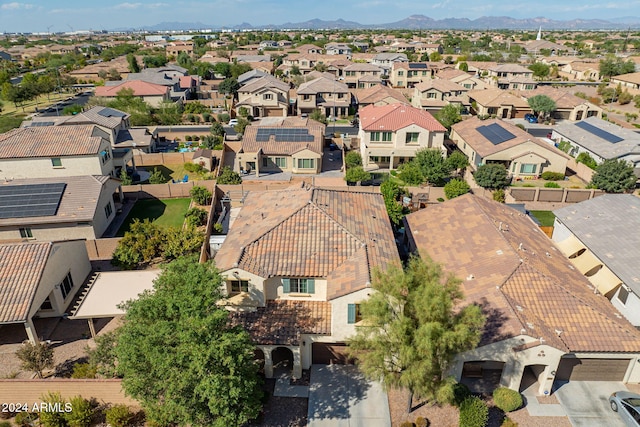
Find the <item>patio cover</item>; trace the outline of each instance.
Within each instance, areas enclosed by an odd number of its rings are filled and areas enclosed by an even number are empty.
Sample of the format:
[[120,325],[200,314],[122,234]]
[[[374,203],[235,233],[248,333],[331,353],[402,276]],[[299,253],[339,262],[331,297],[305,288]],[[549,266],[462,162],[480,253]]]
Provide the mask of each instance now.
[[555,243],[558,248],[565,256],[569,257],[575,254],[582,249],[586,249],[585,247],[575,236],[571,235],[571,236],[564,240]]
[[613,290],[619,286],[622,282],[619,278],[612,273],[608,268],[603,266],[597,273],[592,276],[588,278],[592,284],[596,287],[601,294],[606,295]]
[[603,263],[588,250],[581,255],[575,258],[571,259],[572,262],[577,269],[580,273],[585,274],[595,267]]

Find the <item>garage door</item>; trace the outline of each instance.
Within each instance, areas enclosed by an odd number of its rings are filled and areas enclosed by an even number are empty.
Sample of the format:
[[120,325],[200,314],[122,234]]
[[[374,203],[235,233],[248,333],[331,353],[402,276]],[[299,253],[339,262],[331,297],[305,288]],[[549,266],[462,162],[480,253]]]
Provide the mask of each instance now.
[[352,364],[354,359],[349,359],[346,354],[346,344],[332,343],[312,343],[312,364]]
[[629,365],[630,359],[595,359],[563,358],[560,362],[556,376],[556,380],[583,381],[623,381],[626,372]]
[[264,111],[265,118],[266,117],[279,117],[283,116],[283,109],[279,108],[275,109],[268,109],[267,107]]

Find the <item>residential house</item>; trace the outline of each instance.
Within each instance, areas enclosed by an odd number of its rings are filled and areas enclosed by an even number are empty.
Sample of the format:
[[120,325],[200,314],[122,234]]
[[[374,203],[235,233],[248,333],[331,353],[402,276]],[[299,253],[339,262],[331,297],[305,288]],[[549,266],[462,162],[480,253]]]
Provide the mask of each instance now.
[[[190,83],[186,85],[184,77],[188,76],[188,70],[175,64],[170,64],[157,68],[145,68],[139,73],[130,73],[125,80],[130,81],[140,81],[156,85],[163,85],[169,89],[169,97],[172,101],[176,101],[192,99],[195,95],[193,87],[193,77]],[[200,81],[197,77],[195,81],[196,91]],[[120,84],[117,82],[107,82],[107,86],[113,84]]]
[[401,92],[386,85],[379,84],[368,88],[356,91],[355,95],[358,106],[361,109],[369,105],[379,106],[397,103],[408,103],[408,100]]
[[[298,68],[300,74],[305,75],[315,70],[316,66],[320,64],[329,65],[335,61],[340,57],[336,55],[306,54],[290,54],[283,58],[282,64],[277,68],[282,70],[285,75],[289,75],[294,66]],[[348,60],[348,58],[346,55],[340,58]]]
[[344,43],[329,43],[324,46],[325,52],[328,55],[346,55],[349,59],[352,54],[352,49],[348,44]]
[[612,86],[616,86],[620,85],[624,89],[631,89],[631,93],[636,94],[640,94],[640,72],[633,72],[635,73],[624,74],[610,77],[610,81]]
[[552,239],[577,270],[585,276],[596,291],[608,298],[616,309],[636,327],[640,327],[640,283],[638,279],[640,273],[637,262],[637,250],[640,246],[640,199],[630,194],[606,194],[592,199],[554,210],[555,219]]
[[414,62],[394,62],[392,65],[389,76],[389,81],[393,87],[406,88],[412,88],[417,84],[432,78],[432,71],[426,63]]
[[456,69],[444,69],[438,71],[434,78],[437,79],[448,80],[452,82],[456,83],[461,86],[468,90],[477,90],[484,89],[488,86],[485,81],[477,77],[471,75],[463,71]]
[[171,42],[167,44],[165,48],[165,52],[167,56],[172,56],[177,58],[181,53],[185,53],[191,57],[194,53],[194,43],[187,41],[178,41],[174,42]]
[[259,46],[261,49],[268,48],[277,48],[278,46],[278,45],[277,41],[269,40],[265,40],[260,42]]
[[[473,75],[480,77],[484,77],[489,75],[489,70],[498,66],[498,63],[490,61],[466,61],[467,67],[467,72]],[[461,62],[460,62],[455,66],[459,69]]]
[[297,109],[298,115],[311,113],[315,110],[320,110],[325,116],[340,117],[349,115],[349,108],[352,104],[351,95],[347,85],[337,80],[322,76],[310,81],[301,84],[297,90]]
[[232,320],[246,328],[260,350],[266,376],[273,377],[273,365],[287,360],[296,378],[313,364],[343,363],[347,359],[344,353],[346,339],[354,334],[359,321],[359,303],[367,298],[371,292],[372,271],[377,268],[383,269],[400,263],[392,231],[382,196],[378,194],[310,188],[300,186],[278,191],[249,192],[224,242],[214,258],[224,280],[223,291],[229,298],[223,302],[231,312]]
[[564,255],[527,215],[505,205],[483,197],[467,194],[413,213],[404,218],[409,250],[441,264],[444,271],[461,279],[461,289],[464,296],[463,304],[477,304],[482,310],[486,319],[479,346],[457,356],[452,374],[456,380],[468,385],[474,392],[486,391],[487,386],[502,386],[521,391],[533,384],[536,395],[549,395],[565,381],[612,381],[635,383],[640,382],[640,333],[625,319],[618,315],[607,299],[594,293],[589,281],[568,263]]
[[278,116],[285,117],[288,115],[290,103],[289,99],[289,84],[281,81],[269,75],[251,81],[241,87],[238,91],[238,101],[235,105],[236,112],[239,112],[241,108],[247,109],[253,117],[269,117]]
[[621,159],[633,164],[636,175],[640,177],[640,135],[632,130],[623,128],[618,125],[593,116],[578,122],[562,122],[553,129],[551,138],[559,143],[564,141],[570,144],[569,154],[575,157],[584,152],[590,155],[598,164],[608,159]]
[[603,109],[600,107],[582,98],[576,96],[563,89],[554,88],[550,86],[540,86],[534,90],[521,92],[523,98],[528,99],[534,96],[541,95],[545,95],[554,101],[556,105],[556,110],[551,113],[551,117],[555,119],[574,121],[579,121],[585,118],[592,117],[602,117]]
[[525,99],[510,92],[495,88],[489,88],[482,90],[475,90],[467,92],[473,113],[479,116],[493,117],[497,117],[505,119],[514,118],[522,118],[528,113],[532,113],[532,110]]
[[238,76],[237,80],[241,87],[253,81],[262,78],[260,77],[268,76],[269,74],[263,71],[259,70],[252,69],[252,70],[246,72]]
[[545,171],[565,173],[567,162],[570,158],[565,153],[531,135],[520,128],[508,122],[498,119],[480,120],[476,116],[453,125],[451,131],[451,139],[457,146],[469,159],[471,171],[475,171],[481,164],[498,163],[504,165],[510,175],[516,179],[525,179],[539,176]]
[[[81,82],[83,81],[91,83],[92,82],[103,82],[109,75],[114,73],[124,79],[130,74],[129,65],[125,55],[107,62],[100,62],[88,65],[80,69],[70,71],[68,74]],[[135,57],[140,65],[142,57]]]
[[87,175],[115,176],[115,168],[109,134],[96,125],[78,125],[76,126],[50,126],[17,128],[0,135],[0,177],[5,180],[32,178],[65,177]]
[[363,167],[367,170],[392,170],[415,157],[416,151],[427,148],[433,148],[438,149],[445,153],[444,140],[446,129],[427,111],[404,104],[397,103],[383,106],[370,105],[359,110],[360,119],[358,136],[360,140],[360,151],[363,163]]
[[414,107],[423,109],[434,114],[448,104],[456,104],[467,109],[470,107],[467,95],[468,90],[462,86],[449,80],[439,79],[430,79],[419,83],[414,86],[414,91],[411,102]]
[[398,62],[409,62],[407,55],[403,53],[389,52],[385,52],[376,54],[371,61],[372,64],[378,66],[384,70],[385,70],[385,74],[389,74],[393,63]]
[[99,86],[95,88],[95,96],[97,97],[110,98],[115,99],[120,91],[125,90],[133,90],[133,96],[140,98],[151,106],[154,107],[159,107],[162,102],[171,101],[170,90],[167,86],[147,82],[139,80],[129,80],[121,82],[116,85],[108,86]]
[[355,89],[353,88],[362,89],[372,87],[381,83],[381,77],[383,73],[383,70],[377,66],[365,63],[353,63],[343,68],[344,82],[348,88]]
[[315,174],[321,172],[325,125],[307,118],[296,118],[281,119],[269,118],[260,123],[247,126],[243,135],[240,152],[236,153],[234,171],[242,173],[254,173],[258,176],[262,173],[289,172],[300,174]]
[[569,47],[556,43],[544,40],[530,40],[524,44],[524,48],[528,54],[539,55],[543,52],[547,53],[547,50],[552,55],[560,55],[565,54],[571,50]]
[[[315,45],[311,44],[305,44],[297,46],[294,49],[296,53],[303,54],[321,54],[323,53],[323,49]],[[294,52],[289,52],[292,53]]]
[[83,239],[100,239],[115,217],[117,210],[122,207],[123,198],[120,180],[107,176],[75,176],[70,177],[18,179],[3,182],[0,186],[0,212],[0,241],[25,239],[45,241]]
[[91,270],[91,266],[84,240],[66,240],[68,241],[14,243],[0,244],[0,286],[3,296],[0,300],[0,325],[23,324],[26,332],[25,337],[34,344],[40,341],[41,337],[36,330],[33,321],[34,317],[62,317],[67,310],[77,291],[87,278]]
[[516,64],[498,64],[487,69],[489,77],[495,77],[499,79],[507,78],[506,79],[517,77],[524,77],[533,78],[533,71],[523,66]]
[[558,68],[558,73],[560,77],[565,77],[570,80],[585,81],[596,81],[600,80],[599,63],[597,62],[572,61]]

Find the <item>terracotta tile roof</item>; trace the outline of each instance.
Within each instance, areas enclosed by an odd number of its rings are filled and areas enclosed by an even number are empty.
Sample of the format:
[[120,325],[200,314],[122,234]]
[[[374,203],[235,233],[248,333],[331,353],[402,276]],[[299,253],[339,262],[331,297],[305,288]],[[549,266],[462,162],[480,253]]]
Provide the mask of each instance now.
[[215,258],[216,265],[223,271],[233,268],[241,268],[263,277],[281,276],[324,277],[328,279],[328,299],[369,287],[370,270],[375,267],[384,268],[390,264],[399,264],[399,258],[381,194],[340,191],[298,187],[285,190],[266,192],[250,192],[225,241]]
[[419,83],[414,86],[416,88],[421,92],[431,89],[437,90],[441,92],[453,92],[460,91],[467,92],[468,90],[467,88],[449,80],[441,79],[430,79]]
[[95,96],[100,97],[116,97],[118,92],[124,89],[132,89],[134,96],[162,96],[168,93],[168,89],[167,86],[147,82],[140,80],[127,80],[118,85],[110,86],[98,86],[95,90]]
[[[555,101],[557,109],[572,109],[580,105],[589,104],[589,102],[570,93],[564,90],[551,87],[552,86],[540,86],[531,91],[524,91],[521,93],[523,97],[527,98],[539,95],[545,95]],[[593,105],[594,109],[597,106]]]
[[439,79],[446,79],[448,80],[462,76],[471,77],[468,73],[458,69],[444,69],[438,72],[436,77]]
[[239,92],[247,93],[251,93],[267,88],[273,88],[286,93],[289,91],[289,85],[286,83],[281,81],[274,77],[268,75],[250,81],[250,82],[240,88]]
[[621,316],[604,296],[594,294],[593,287],[585,277],[575,270],[555,246],[526,215],[497,202],[471,195],[466,195],[406,216],[408,230],[420,253],[433,259],[461,279],[466,301],[482,304],[490,321],[485,328],[483,344],[523,334],[542,339],[551,345],[568,352],[633,352],[640,348],[640,332]]
[[390,103],[400,102],[401,103],[408,103],[408,100],[397,90],[385,85],[379,84],[370,88],[359,90],[355,92],[359,104],[375,104],[388,99]]
[[28,315],[52,246],[50,242],[32,243],[6,244],[0,245],[0,323],[15,323],[25,321]]
[[52,126],[17,128],[0,135],[0,159],[71,156],[97,154],[103,140],[97,133],[98,128],[94,125],[80,125],[78,126]]
[[334,79],[323,77],[319,77],[315,79],[301,84],[296,92],[300,95],[308,94],[329,93],[348,93],[349,91],[347,85]]
[[445,132],[446,130],[429,112],[404,104],[397,103],[382,106],[368,105],[360,111],[360,121],[362,129],[366,131],[378,131],[383,130],[392,131],[396,131],[413,124],[417,125],[432,132]]
[[383,70],[379,67],[375,65],[367,63],[354,63],[344,68],[344,71],[368,72],[377,72],[381,73]]
[[[308,149],[320,155],[322,154],[322,149],[324,141],[324,132],[325,126],[312,120],[305,126],[247,126],[242,139],[242,151],[249,153],[255,153],[261,150],[266,155],[290,155]],[[257,141],[257,135],[260,129],[293,129],[298,128],[307,129],[309,135],[313,136],[313,141],[279,141],[273,134],[268,141]]]
[[507,91],[496,89],[487,88],[487,89],[469,91],[468,94],[469,98],[476,101],[477,103],[486,107],[499,107],[505,105],[510,105],[520,109],[531,110],[526,100]]
[[[452,126],[452,131],[456,134],[477,152],[481,157],[485,157],[494,154],[530,141],[539,146],[546,151],[551,151],[568,159],[567,155],[556,148],[549,145],[509,122],[498,119],[480,120],[476,116],[458,123]],[[498,144],[494,144],[486,138],[477,130],[479,127],[492,125],[496,124],[516,137]]]
[[265,345],[299,345],[301,334],[331,335],[331,303],[322,301],[315,301],[269,300],[264,307],[259,307],[253,312],[230,312],[231,324],[243,326],[248,332],[255,343]]
[[502,72],[526,74],[532,74],[533,72],[529,69],[520,65],[516,64],[499,64],[489,68],[490,71],[498,72]]

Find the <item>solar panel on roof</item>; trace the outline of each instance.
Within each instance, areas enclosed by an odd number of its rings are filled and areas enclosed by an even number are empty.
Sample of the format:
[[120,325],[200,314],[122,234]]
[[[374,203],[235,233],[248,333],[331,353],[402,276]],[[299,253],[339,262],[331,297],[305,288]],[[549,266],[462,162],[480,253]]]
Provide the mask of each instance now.
[[427,69],[428,67],[428,65],[424,63],[410,63],[409,66],[410,69]]
[[609,142],[614,144],[618,142],[623,141],[624,139],[608,132],[597,127],[587,122],[582,121],[575,124],[578,127],[596,136]]
[[36,184],[22,185],[0,186],[0,219],[33,217],[44,216],[52,216],[56,215],[62,196],[66,187],[66,183],[49,183],[45,184]]
[[515,138],[515,135],[503,128],[497,123],[494,123],[489,125],[478,127],[476,130],[483,136],[493,144],[496,145]]
[[256,142],[266,142],[270,140],[271,136],[274,136],[276,142],[314,142],[314,136],[308,133],[308,129],[302,128],[258,128],[256,136]]
[[98,111],[98,114],[105,117],[124,117],[126,114],[120,111],[110,108],[103,108],[102,110]]
[[29,126],[32,127],[37,127],[52,126],[56,123],[55,122],[43,121],[39,122],[31,122]]

